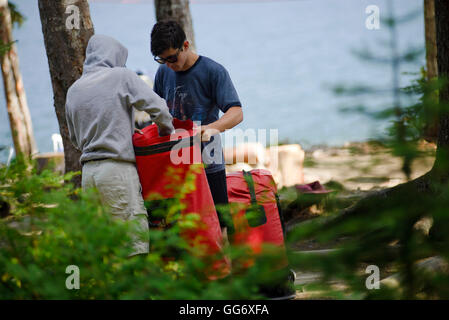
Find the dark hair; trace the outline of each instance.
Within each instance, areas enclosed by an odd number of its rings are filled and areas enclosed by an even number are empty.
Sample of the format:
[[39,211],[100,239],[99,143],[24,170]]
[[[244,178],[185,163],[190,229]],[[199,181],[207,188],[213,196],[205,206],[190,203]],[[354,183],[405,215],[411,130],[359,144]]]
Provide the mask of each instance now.
[[154,56],[157,56],[166,50],[172,48],[176,49],[181,48],[183,44],[186,39],[186,35],[181,26],[175,21],[169,21],[161,21],[155,24],[151,32],[151,51]]

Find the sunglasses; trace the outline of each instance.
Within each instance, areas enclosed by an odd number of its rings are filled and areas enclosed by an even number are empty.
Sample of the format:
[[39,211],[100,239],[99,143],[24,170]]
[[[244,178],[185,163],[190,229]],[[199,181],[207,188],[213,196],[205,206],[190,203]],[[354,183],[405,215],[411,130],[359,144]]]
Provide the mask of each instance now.
[[160,64],[164,64],[167,62],[172,63],[176,63],[178,60],[178,56],[179,54],[182,50],[182,48],[179,48],[176,54],[169,56],[165,58],[163,58],[156,56],[155,55],[154,60]]

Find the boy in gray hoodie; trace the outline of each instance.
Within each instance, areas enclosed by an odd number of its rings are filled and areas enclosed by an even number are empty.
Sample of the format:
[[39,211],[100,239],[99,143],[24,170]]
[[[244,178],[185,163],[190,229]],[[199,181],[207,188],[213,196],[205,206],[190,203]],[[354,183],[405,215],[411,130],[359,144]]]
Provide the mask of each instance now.
[[[160,98],[151,88],[132,71],[125,67],[128,53],[127,49],[113,38],[102,35],[93,35],[89,41],[82,75],[68,90],[66,101],[66,118],[71,141],[76,148],[82,152],[80,160],[82,167],[82,189],[94,187],[100,192],[103,202],[109,207],[112,214],[118,218],[125,220],[138,220],[139,231],[148,232],[147,214],[141,193],[141,187],[135,164],[135,156],[132,143],[132,136],[134,132],[134,114],[133,107],[150,115],[151,119],[158,127],[160,135],[167,135],[173,132],[172,118],[164,99]],[[137,235],[133,235],[133,254],[147,253],[149,249],[148,239],[139,239]]]

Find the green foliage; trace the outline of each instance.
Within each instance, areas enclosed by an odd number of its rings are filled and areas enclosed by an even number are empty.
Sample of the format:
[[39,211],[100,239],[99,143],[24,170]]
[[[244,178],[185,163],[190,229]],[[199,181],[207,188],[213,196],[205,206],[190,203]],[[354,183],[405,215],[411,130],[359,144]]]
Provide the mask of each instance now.
[[5,54],[11,50],[11,46],[15,43],[13,42],[7,43],[3,43],[0,39],[0,57],[1,57]]
[[[177,221],[171,228],[150,230],[150,254],[130,257],[130,234],[136,232],[132,223],[114,219],[101,202],[98,192],[91,190],[86,192],[74,188],[70,181],[74,173],[61,176],[47,170],[39,174],[33,168],[30,172],[24,165],[14,161],[10,168],[0,167],[0,202],[7,203],[10,209],[9,215],[0,221],[0,299],[248,299],[261,297],[257,287],[273,278],[273,262],[279,253],[267,247],[266,254],[259,257],[254,267],[247,269],[241,261],[247,261],[250,255],[246,247],[228,248],[223,252],[233,261],[233,274],[217,280],[209,280],[210,267],[213,262],[223,259],[222,255],[203,257],[201,249],[190,247],[181,234],[197,226],[197,214],[173,217]],[[71,265],[79,266],[80,273],[80,290],[70,290],[66,289],[66,268]],[[180,196],[191,189],[193,180],[180,188]],[[174,246],[178,249],[176,257],[171,250]]]
[[[440,188],[441,192],[438,197],[423,196],[418,198],[410,198],[406,192],[393,198],[385,197],[382,204],[377,199],[363,206],[364,210],[357,215],[346,218],[341,217],[339,207],[330,215],[308,221],[289,233],[289,243],[295,243],[312,238],[324,247],[329,244],[336,250],[326,254],[296,253],[289,256],[292,265],[304,272],[319,272],[323,276],[315,283],[324,294],[337,298],[397,299],[447,299],[449,282],[448,266],[449,258],[449,218],[447,214],[449,190],[449,184],[434,185],[433,188]],[[380,290],[368,290],[364,284],[368,276],[364,271],[369,264],[379,266],[381,279],[397,273],[401,275],[398,287],[391,288],[386,284],[381,283]],[[417,222],[424,219],[437,221],[441,229],[438,238],[429,236],[426,230],[419,228]],[[440,263],[427,270],[418,265],[426,257],[441,257]],[[342,286],[337,290],[339,296],[332,296],[336,282]]]
[[17,9],[17,6],[13,3],[9,1],[8,2],[8,6],[10,11],[12,23],[19,27],[22,26],[22,25],[26,19]]

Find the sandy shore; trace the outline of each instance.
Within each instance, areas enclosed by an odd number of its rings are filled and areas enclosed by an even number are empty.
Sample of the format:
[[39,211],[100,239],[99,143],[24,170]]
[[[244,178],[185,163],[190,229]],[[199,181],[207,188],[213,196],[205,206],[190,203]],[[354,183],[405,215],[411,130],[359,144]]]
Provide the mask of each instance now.
[[[304,168],[305,184],[317,180],[331,190],[333,185],[344,189],[339,191],[339,197],[346,197],[356,199],[369,191],[388,188],[407,181],[406,177],[401,169],[402,159],[392,155],[388,149],[376,143],[348,143],[341,147],[314,147],[306,150]],[[296,293],[296,300],[321,299],[329,299],[326,294],[309,288],[307,284],[319,281],[321,274],[314,272],[305,272],[295,269],[297,277],[295,283],[299,288]],[[419,147],[423,154],[412,163],[412,172],[411,179],[421,176],[432,168],[436,149],[435,145],[422,142]],[[296,251],[307,252],[314,254],[325,254],[332,251],[334,246],[321,246],[313,240],[292,244],[290,248]],[[319,206],[312,206],[300,212],[294,212],[290,224],[292,226],[299,222],[318,216],[322,213]],[[342,291],[347,287],[341,282],[336,282],[334,290]],[[394,270],[389,270],[384,277],[394,274]],[[289,194],[284,188],[284,196]],[[333,244],[337,246],[338,242]]]
[[[362,143],[348,143],[342,147],[316,147],[306,150],[304,169],[304,173],[305,183],[319,180],[322,184],[334,181],[343,185],[346,190],[360,190],[364,191],[381,188],[388,188],[407,181],[405,174],[401,171],[402,159],[391,154],[388,149],[375,143],[364,142]],[[413,179],[421,175],[430,170],[433,164],[435,151],[435,145],[424,142],[420,144],[420,150],[424,153],[422,157],[416,159],[412,164],[412,173],[411,178]]]

